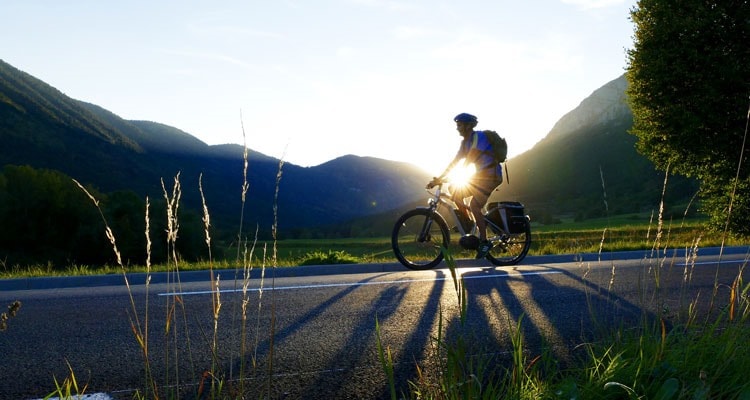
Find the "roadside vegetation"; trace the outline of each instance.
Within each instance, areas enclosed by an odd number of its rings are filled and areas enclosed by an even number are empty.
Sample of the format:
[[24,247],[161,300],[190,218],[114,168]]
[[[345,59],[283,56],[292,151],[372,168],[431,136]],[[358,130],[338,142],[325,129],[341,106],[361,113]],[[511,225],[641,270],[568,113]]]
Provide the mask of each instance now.
[[[649,250],[653,249],[657,226],[650,214],[627,214],[627,215],[576,222],[571,220],[552,225],[532,224],[532,242],[529,255],[600,253],[635,250]],[[256,246],[269,248],[275,245],[277,267],[293,267],[305,265],[356,264],[367,263],[393,263],[397,262],[392,252],[389,237],[375,238],[307,239],[298,239],[271,241],[257,241]],[[664,245],[674,249],[691,249],[699,239],[701,247],[748,245],[747,239],[726,237],[708,229],[705,218],[692,218],[667,222],[664,228]],[[98,265],[57,265],[53,263],[22,265],[10,265],[0,261],[0,279],[29,277],[66,276],[79,276],[122,273],[120,266],[112,264]],[[230,258],[189,262],[177,259],[181,271],[217,269],[235,269],[238,265],[236,255]],[[128,273],[147,272],[167,272],[171,265],[163,263],[149,265],[124,264],[124,268]],[[456,258],[470,258],[474,255],[456,248]],[[236,247],[217,251],[221,254],[237,253]],[[254,267],[260,267],[262,262],[256,259]]]

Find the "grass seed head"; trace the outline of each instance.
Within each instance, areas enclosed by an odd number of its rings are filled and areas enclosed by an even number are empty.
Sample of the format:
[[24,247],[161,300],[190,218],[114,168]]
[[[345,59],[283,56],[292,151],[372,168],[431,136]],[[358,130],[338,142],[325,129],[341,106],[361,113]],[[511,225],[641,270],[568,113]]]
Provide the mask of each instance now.
[[15,317],[17,313],[21,306],[21,302],[19,301],[14,301],[8,308],[8,316],[11,317]]

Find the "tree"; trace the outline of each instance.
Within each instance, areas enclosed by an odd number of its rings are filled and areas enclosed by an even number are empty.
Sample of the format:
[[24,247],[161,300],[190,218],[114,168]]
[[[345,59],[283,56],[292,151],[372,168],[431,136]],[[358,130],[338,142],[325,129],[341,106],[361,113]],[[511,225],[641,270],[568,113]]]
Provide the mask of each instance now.
[[133,191],[116,191],[105,195],[101,204],[109,224],[116,238],[117,245],[123,262],[127,264],[145,265],[146,254],[145,215],[145,202]]
[[[67,175],[51,170],[38,170],[28,166],[18,166],[6,165],[0,173],[0,220],[2,224],[0,231],[0,256],[12,264],[52,263],[55,268],[63,268],[72,263],[103,263],[111,257],[112,251],[108,250],[101,219],[86,197]],[[93,189],[90,189],[95,195],[102,196]]]
[[[634,48],[628,51],[628,97],[634,116],[632,133],[638,137],[637,149],[660,169],[699,179],[703,210],[710,216],[714,226],[724,226],[731,198],[735,201],[730,222],[730,231],[742,235],[750,235],[750,210],[747,206],[750,198],[750,169],[747,164],[748,147],[743,148],[748,112],[750,89],[750,1],[746,0],[640,0],[630,14],[635,25]],[[739,180],[735,181],[739,166]]]

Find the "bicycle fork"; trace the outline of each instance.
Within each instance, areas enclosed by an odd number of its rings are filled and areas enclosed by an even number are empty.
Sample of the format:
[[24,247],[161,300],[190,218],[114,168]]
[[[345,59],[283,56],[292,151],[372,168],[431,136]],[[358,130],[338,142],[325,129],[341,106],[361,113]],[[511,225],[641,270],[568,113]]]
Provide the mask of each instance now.
[[434,207],[430,207],[428,216],[426,217],[419,234],[418,241],[419,243],[423,243],[427,241],[431,240],[430,234],[431,226],[434,221],[434,217],[433,216],[436,211]]

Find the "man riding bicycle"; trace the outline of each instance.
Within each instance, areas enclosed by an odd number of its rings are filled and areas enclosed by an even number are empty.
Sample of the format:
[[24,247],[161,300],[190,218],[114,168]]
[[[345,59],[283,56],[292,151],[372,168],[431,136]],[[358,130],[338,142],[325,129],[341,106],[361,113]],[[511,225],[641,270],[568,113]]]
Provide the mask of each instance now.
[[[473,216],[478,228],[480,241],[476,257],[478,259],[484,258],[491,248],[491,244],[487,240],[486,223],[483,217],[482,210],[493,190],[502,183],[502,167],[494,159],[491,143],[483,131],[474,130],[478,123],[477,117],[467,113],[462,113],[454,117],[458,131],[463,139],[456,155],[442,174],[428,184],[428,188],[434,186],[448,175],[453,167],[463,160],[464,165],[474,164],[476,171],[467,184],[461,187],[454,188],[452,198],[464,215],[468,218],[470,212]],[[468,209],[463,200],[466,198],[471,198]]]

